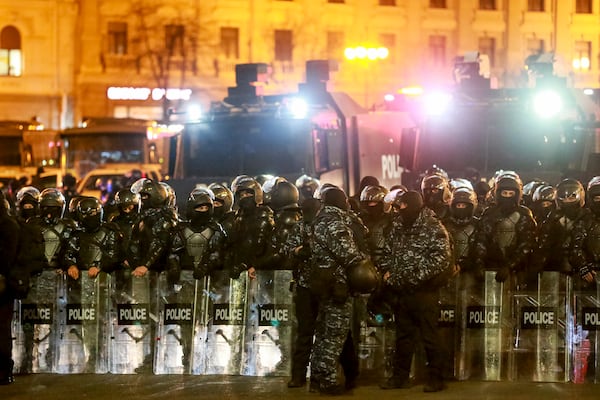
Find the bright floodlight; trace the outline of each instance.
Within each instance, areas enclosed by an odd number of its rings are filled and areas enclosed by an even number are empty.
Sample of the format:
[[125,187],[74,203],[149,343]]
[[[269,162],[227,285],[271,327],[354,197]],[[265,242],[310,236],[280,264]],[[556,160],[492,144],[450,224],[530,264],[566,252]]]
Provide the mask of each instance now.
[[188,119],[192,121],[199,120],[201,119],[202,114],[201,107],[197,104],[190,104],[187,109]]
[[543,118],[549,118],[557,115],[561,111],[562,107],[562,98],[555,92],[549,90],[538,93],[535,97],[533,106],[535,111],[537,115]]
[[303,99],[295,98],[293,99],[292,99],[289,105],[289,109],[293,117],[298,119],[305,118],[308,113],[308,104]]
[[395,96],[392,94],[385,94],[384,96],[384,100],[387,102],[393,102],[395,100]]
[[356,52],[354,48],[346,48],[344,54],[345,54],[345,58],[349,60],[352,60],[356,58]]
[[430,115],[440,115],[444,113],[449,108],[452,97],[449,93],[439,92],[434,92],[425,96],[425,100],[424,105],[426,113]]

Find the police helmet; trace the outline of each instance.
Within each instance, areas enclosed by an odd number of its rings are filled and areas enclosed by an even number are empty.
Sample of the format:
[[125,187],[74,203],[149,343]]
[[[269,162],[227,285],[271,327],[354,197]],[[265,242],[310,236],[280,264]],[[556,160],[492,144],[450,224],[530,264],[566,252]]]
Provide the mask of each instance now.
[[585,191],[581,182],[574,179],[564,179],[557,185],[556,192],[556,199],[558,208],[562,209],[567,208],[576,208],[583,207],[585,200]]
[[451,194],[449,184],[447,178],[441,175],[434,175],[436,174],[427,176],[422,180],[421,185],[421,192],[425,198],[429,197],[432,191],[437,190],[441,192],[441,195],[439,199],[442,203],[446,204],[449,202]]
[[40,198],[39,203],[40,208],[55,207],[60,208],[60,217],[62,217],[65,209],[66,201],[64,196],[60,190],[55,188],[48,188],[43,190],[40,194]]
[[263,203],[263,192],[260,184],[254,179],[250,177],[245,177],[247,178],[242,178],[237,182],[236,187],[234,192],[234,198],[236,202],[239,201],[239,196],[242,191],[248,191],[253,193],[254,199],[256,204],[259,205]]
[[295,182],[295,185],[298,189],[303,198],[309,198],[314,197],[315,193],[321,185],[319,180],[304,174],[297,178]]
[[186,207],[186,216],[189,220],[193,217],[196,207],[203,206],[208,206],[209,208],[208,212],[212,215],[214,208],[214,203],[215,196],[211,189],[205,188],[195,188],[190,194],[187,200]]
[[384,198],[389,192],[384,186],[378,185],[369,185],[364,188],[360,194],[360,202],[384,202]]
[[281,181],[275,185],[271,192],[271,199],[270,204],[273,209],[277,211],[279,210],[292,209],[299,209],[299,190],[295,185],[288,181]]
[[125,188],[118,191],[115,195],[114,201],[115,205],[120,207],[129,206],[133,205],[136,212],[139,212],[141,205],[141,198],[139,193],[134,193],[129,189]]
[[164,206],[168,198],[168,194],[166,188],[158,182],[147,178],[141,178],[135,182],[131,187],[131,192],[140,194],[143,208],[158,208]]
[[76,205],[75,210],[75,219],[83,225],[90,228],[97,227],[100,225],[103,219],[103,209],[102,204],[99,199],[89,196],[84,196],[79,199]]
[[228,212],[232,210],[233,202],[233,194],[230,189],[223,185],[218,183],[212,183],[207,187],[213,192],[215,199],[213,200],[223,203],[222,207],[224,208],[224,212]]

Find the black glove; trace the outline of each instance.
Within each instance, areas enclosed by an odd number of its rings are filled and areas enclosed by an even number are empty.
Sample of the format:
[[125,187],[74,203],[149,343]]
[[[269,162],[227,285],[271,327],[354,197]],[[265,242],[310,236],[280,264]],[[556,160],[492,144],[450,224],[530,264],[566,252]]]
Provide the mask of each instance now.
[[498,270],[495,276],[495,280],[498,282],[502,282],[506,281],[510,274],[510,269],[507,267],[503,267]]

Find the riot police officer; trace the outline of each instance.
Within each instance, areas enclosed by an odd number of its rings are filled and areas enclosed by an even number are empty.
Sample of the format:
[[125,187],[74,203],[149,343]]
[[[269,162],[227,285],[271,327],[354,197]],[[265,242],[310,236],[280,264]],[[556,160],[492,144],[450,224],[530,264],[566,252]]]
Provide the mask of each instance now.
[[[343,360],[344,346],[352,345],[351,332],[351,323],[353,302],[348,284],[347,270],[352,264],[362,262],[366,257],[360,250],[350,226],[348,217],[349,203],[345,193],[338,187],[329,187],[321,191],[323,206],[315,217],[309,238],[312,268],[311,273],[311,289],[320,295],[314,345],[311,358],[311,381],[318,382],[319,389],[322,394],[341,394],[345,388],[352,388],[355,384],[357,373],[357,360]],[[337,374],[338,361],[341,361],[346,377],[346,387],[342,386],[338,381]],[[350,355],[355,357],[356,353],[352,351]]]
[[7,385],[14,382],[13,373],[12,346],[12,337],[11,328],[13,315],[14,295],[11,291],[8,282],[9,277],[12,269],[16,267],[17,254],[19,234],[19,227],[15,220],[9,216],[4,195],[0,192],[0,304],[0,385]]
[[586,206],[591,212],[590,216],[573,227],[573,241],[572,252],[570,256],[570,261],[576,271],[573,272],[578,272],[584,287],[595,289],[598,271],[600,271],[600,176],[596,176],[590,180],[587,186],[586,199]]
[[424,387],[424,392],[433,392],[443,390],[443,367],[445,350],[442,345],[437,328],[439,291],[446,273],[451,267],[451,245],[448,233],[433,211],[424,206],[422,194],[415,191],[408,191],[400,195],[398,217],[394,221],[393,228],[385,243],[385,252],[381,262],[384,284],[392,288],[397,296],[394,311],[396,330],[396,348],[393,363],[393,375],[380,386],[384,389],[406,388],[410,386],[409,375],[416,341],[420,335],[427,358],[427,381]]
[[81,271],[85,270],[90,278],[94,278],[102,271],[109,273],[113,271],[117,265],[123,261],[123,235],[115,223],[103,223],[103,206],[96,197],[84,197],[79,200],[76,209],[75,217],[80,226],[68,240],[65,255],[65,263],[68,275],[74,280],[79,279]]
[[[168,252],[167,283],[171,286],[176,284],[180,281],[181,271],[192,271],[192,275],[195,280],[201,279],[222,264],[224,245],[226,235],[222,227],[213,217],[213,209],[214,193],[209,189],[193,189],[186,203],[186,220],[181,222],[174,228]],[[186,334],[181,334],[181,342],[183,350],[182,361],[185,371],[189,371],[191,356],[190,352],[192,337]],[[183,298],[189,299],[192,295],[186,292],[189,286],[183,285],[173,291],[174,299]],[[200,301],[197,297],[192,301]]]
[[421,190],[425,206],[433,210],[440,220],[444,220],[449,217],[449,205],[451,193],[448,180],[445,176],[437,174],[433,174],[424,177],[421,183]]
[[525,268],[536,243],[536,223],[530,210],[521,205],[522,182],[516,173],[500,174],[495,182],[494,193],[495,204],[487,208],[481,217],[480,228],[476,233],[474,260],[477,271],[489,270],[496,271],[495,279],[499,282],[504,282],[512,275]]
[[547,271],[558,271],[568,275],[572,275],[573,269],[570,260],[573,242],[573,231],[576,226],[591,218],[590,209],[584,208],[585,200],[585,191],[581,182],[573,179],[564,179],[556,186],[556,209],[550,213],[539,229],[539,242],[535,265],[538,272]]
[[27,186],[20,189],[17,193],[15,197],[16,215],[20,221],[25,222],[30,218],[35,217],[39,215],[39,205],[40,191],[36,188],[32,186]]
[[247,270],[251,279],[256,277],[256,269],[271,268],[267,263],[271,260],[271,243],[274,226],[273,211],[267,206],[263,206],[263,192],[259,183],[252,178],[246,177],[239,180],[236,184],[234,192],[234,203],[237,209],[231,234],[231,247],[230,254],[232,261],[231,277],[237,278],[241,272]]

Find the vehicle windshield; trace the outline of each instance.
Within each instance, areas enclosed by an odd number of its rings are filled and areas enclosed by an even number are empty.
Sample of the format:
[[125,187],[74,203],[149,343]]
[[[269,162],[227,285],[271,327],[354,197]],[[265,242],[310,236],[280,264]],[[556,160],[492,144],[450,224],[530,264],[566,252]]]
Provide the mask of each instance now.
[[106,164],[127,163],[144,163],[145,139],[145,135],[137,135],[125,134],[121,135],[113,133],[114,134],[104,134],[64,136],[65,142],[69,144],[66,148],[66,168],[74,168],[81,177],[93,169]]
[[307,120],[282,119],[249,117],[240,122],[241,119],[204,122],[188,125],[184,131],[183,154],[185,177],[232,177],[242,174],[254,175],[271,174],[284,176],[302,173],[309,160],[311,141],[311,128]]
[[530,111],[512,108],[478,112],[476,108],[467,108],[456,110],[450,115],[431,118],[422,130],[418,140],[417,165],[418,170],[424,170],[435,164],[449,171],[462,172],[469,166],[483,172],[490,172],[501,169],[509,169],[518,171],[545,172],[579,169],[583,155],[585,140],[584,134],[573,122],[544,120],[532,115]]

